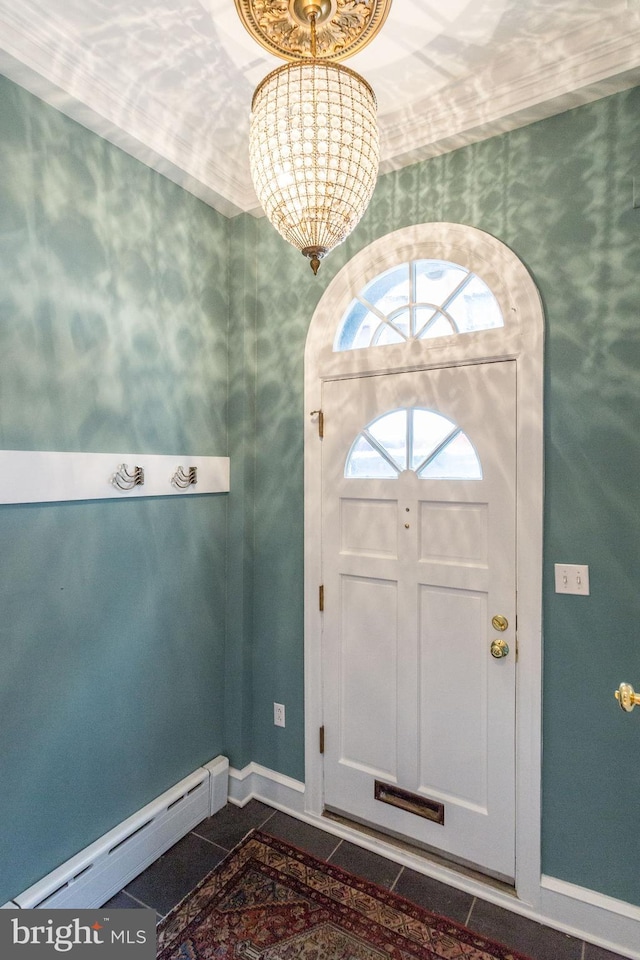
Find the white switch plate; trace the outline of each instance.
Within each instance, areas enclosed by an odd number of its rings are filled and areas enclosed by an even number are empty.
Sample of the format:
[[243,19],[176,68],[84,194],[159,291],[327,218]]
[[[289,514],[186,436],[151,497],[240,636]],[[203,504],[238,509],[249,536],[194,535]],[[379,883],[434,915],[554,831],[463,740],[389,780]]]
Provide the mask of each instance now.
[[589,580],[589,569],[587,565],[567,564],[561,564],[557,563],[554,565],[555,573],[555,589],[556,593],[583,595],[590,595]]
[[274,702],[274,725],[281,727],[285,727],[285,705]]

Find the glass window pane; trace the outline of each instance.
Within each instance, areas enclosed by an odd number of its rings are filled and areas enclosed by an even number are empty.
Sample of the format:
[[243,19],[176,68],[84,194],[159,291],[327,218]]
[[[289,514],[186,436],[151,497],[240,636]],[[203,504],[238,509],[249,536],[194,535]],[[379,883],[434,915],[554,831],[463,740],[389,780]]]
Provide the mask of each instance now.
[[459,265],[444,261],[436,260],[419,260],[414,262],[415,278],[415,302],[420,303],[426,303],[438,306],[442,304],[462,281],[469,271]]
[[368,307],[363,304],[356,298],[351,303],[345,313],[337,334],[333,350],[338,351],[363,348],[370,345],[372,332],[376,329],[380,322],[380,318],[371,313]]
[[387,316],[400,307],[409,303],[410,297],[409,270],[409,264],[405,263],[381,274],[372,281],[365,287],[360,296],[374,306],[383,314]]
[[[484,282],[461,265],[445,261],[424,259],[402,264],[386,271],[368,283],[357,297],[351,302],[340,323],[333,348],[339,351],[405,342],[409,343],[414,339],[424,340],[505,326],[497,300]],[[393,331],[393,326],[397,326],[400,336]],[[385,318],[391,326],[382,325]]]
[[460,432],[447,444],[440,453],[419,472],[419,476],[423,479],[482,479],[482,469],[476,452],[468,438],[464,433]]
[[345,478],[396,478],[398,473],[386,459],[370,444],[366,438],[360,435],[352,447],[346,463]]
[[433,411],[420,409],[413,409],[413,445],[411,453],[410,464],[411,469],[417,469],[424,460],[442,443],[444,439],[456,429],[455,424],[447,418]]
[[398,466],[399,470],[404,470],[407,466],[407,410],[401,409],[384,415],[368,426],[367,430],[385,450]]
[[381,323],[379,327],[378,331],[371,340],[371,345],[385,345],[393,343],[402,343],[406,341],[406,337],[403,337],[401,333],[395,327],[385,323]]
[[462,333],[477,330],[484,330],[503,326],[503,318],[496,299],[487,286],[479,277],[473,276],[469,282],[447,307],[447,311],[454,319],[458,329]]
[[391,343],[403,342],[410,337],[410,316],[409,309],[407,308],[388,318],[388,323],[381,323],[378,330],[371,340],[372,345],[379,345]]
[[410,310],[408,307],[393,314],[388,317],[388,321],[400,331],[407,338],[411,335],[410,322]]
[[415,470],[422,479],[482,479],[482,468],[475,450],[467,436],[448,418],[434,411],[420,408],[393,410],[370,423],[356,439],[350,451],[345,468],[345,478],[393,478],[406,469]]
[[418,336],[423,328],[436,316],[437,312],[435,307],[428,305],[420,305],[414,307],[414,325],[413,330],[415,335]]
[[427,326],[422,325],[417,327],[418,333],[418,339],[428,339],[443,336],[449,336],[456,332],[451,323],[442,313],[438,313],[435,319]]

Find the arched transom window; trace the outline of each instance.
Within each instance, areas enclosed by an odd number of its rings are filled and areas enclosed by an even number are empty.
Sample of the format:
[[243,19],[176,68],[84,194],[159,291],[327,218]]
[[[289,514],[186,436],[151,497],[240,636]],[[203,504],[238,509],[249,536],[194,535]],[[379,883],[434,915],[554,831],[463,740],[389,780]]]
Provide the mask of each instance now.
[[380,274],[367,284],[351,302],[343,316],[334,341],[334,352],[462,334],[505,326],[497,299],[483,280],[469,269],[454,262],[436,259],[419,259],[400,264]]
[[452,420],[432,410],[414,407],[392,410],[375,419],[364,428],[354,441],[348,454],[345,467],[345,477],[357,479],[396,479],[404,470],[414,471],[421,479],[460,479],[469,480],[482,479],[482,468],[475,449],[466,434]]

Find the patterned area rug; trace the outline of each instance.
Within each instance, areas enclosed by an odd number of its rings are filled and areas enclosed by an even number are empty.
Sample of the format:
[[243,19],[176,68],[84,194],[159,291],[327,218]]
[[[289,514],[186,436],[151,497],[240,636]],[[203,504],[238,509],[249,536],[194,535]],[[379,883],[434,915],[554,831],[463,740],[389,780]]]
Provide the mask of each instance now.
[[527,959],[451,921],[431,913],[387,891],[266,835],[254,830],[158,927],[158,960],[356,960],[523,960]]

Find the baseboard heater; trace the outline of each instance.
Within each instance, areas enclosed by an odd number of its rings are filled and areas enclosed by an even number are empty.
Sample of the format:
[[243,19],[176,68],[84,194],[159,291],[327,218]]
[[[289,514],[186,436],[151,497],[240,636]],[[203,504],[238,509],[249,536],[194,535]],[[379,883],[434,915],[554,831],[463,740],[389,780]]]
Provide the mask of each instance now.
[[200,822],[223,807],[228,800],[228,758],[219,756],[187,777],[5,905],[8,909],[57,908],[76,909],[100,907]]

